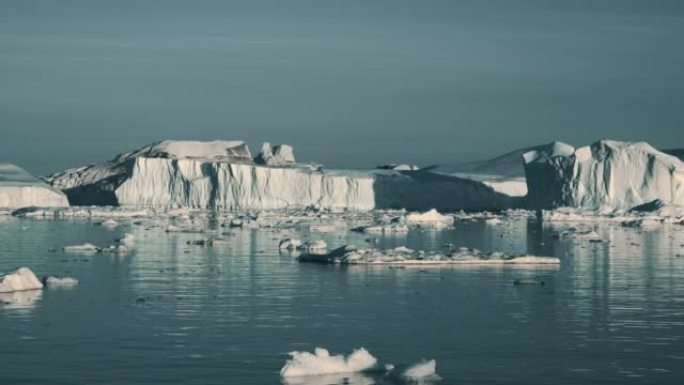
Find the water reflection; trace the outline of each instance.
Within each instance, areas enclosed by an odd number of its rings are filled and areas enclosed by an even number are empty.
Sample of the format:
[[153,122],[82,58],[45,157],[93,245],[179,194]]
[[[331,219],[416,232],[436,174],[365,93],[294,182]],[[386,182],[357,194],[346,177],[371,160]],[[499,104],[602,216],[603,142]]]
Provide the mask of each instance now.
[[334,374],[320,375],[304,376],[281,378],[283,385],[335,385],[339,384],[360,385],[371,385],[378,384],[378,381],[368,375],[361,373],[345,373],[341,374]]
[[20,310],[22,313],[27,314],[35,307],[42,296],[42,290],[32,290],[28,291],[20,291],[8,293],[0,293],[0,309],[11,310]]

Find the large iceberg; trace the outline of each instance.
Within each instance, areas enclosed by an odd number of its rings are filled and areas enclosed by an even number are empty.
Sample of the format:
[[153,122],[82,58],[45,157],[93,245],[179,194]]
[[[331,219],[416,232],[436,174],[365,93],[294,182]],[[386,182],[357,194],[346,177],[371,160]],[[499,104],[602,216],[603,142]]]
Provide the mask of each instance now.
[[644,142],[625,142],[602,140],[585,147],[577,148],[559,142],[555,142],[543,148],[528,152],[523,155],[528,187],[527,204],[532,208],[553,208],[565,206],[599,210],[611,209],[616,210],[626,210],[658,199],[667,204],[682,206],[684,202],[684,163],[676,157],[661,152]]
[[291,148],[281,146],[275,152],[266,145],[256,160],[262,164],[255,164],[246,145],[238,141],[193,142],[181,141],[164,141],[118,157],[102,164],[72,169],[45,177],[47,182],[65,192],[73,205],[106,205],[163,208],[184,207],[223,210],[259,210],[313,207],[333,209],[367,210],[391,208],[417,210],[437,209],[441,211],[505,209],[519,205],[522,199],[499,192],[482,182],[420,170],[410,171],[378,170],[325,170],[305,164],[295,164]]
[[66,196],[59,190],[37,179],[19,167],[12,164],[0,163],[0,208],[9,208],[13,209],[33,206],[42,207],[62,207],[69,206]]

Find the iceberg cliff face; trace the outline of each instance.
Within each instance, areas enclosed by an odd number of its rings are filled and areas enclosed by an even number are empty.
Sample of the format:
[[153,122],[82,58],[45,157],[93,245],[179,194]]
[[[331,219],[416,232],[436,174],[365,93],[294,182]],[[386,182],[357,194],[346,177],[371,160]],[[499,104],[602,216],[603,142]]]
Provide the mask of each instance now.
[[14,209],[18,208],[34,206],[41,207],[63,207],[70,206],[66,197],[60,190],[54,188],[32,176],[22,169],[14,165],[2,163],[0,166],[0,208],[10,208]]
[[528,186],[527,204],[534,208],[551,208],[566,206],[594,209],[608,208],[619,209],[626,209],[658,199],[668,204],[684,206],[684,163],[677,158],[661,152],[643,142],[630,143],[604,140],[591,145],[575,149],[571,146],[560,143],[554,143],[543,149],[523,154]]
[[[121,155],[106,163],[64,171],[44,178],[51,185],[64,191],[73,205],[106,205],[159,207],[163,208],[186,207],[224,210],[281,209],[314,206],[333,209],[368,210],[379,208],[404,208],[414,210],[424,210],[435,208],[442,211],[500,209],[510,208],[519,204],[520,199],[505,195],[480,182],[422,171],[394,171],[386,170],[362,171],[323,170],[293,163],[292,149],[283,147],[276,152],[287,166],[256,165],[246,156],[250,151],[245,147],[238,157],[229,158],[212,156],[204,158],[194,155],[216,153],[216,151],[203,150],[195,141],[192,156],[188,156],[187,145],[167,141],[163,147],[166,152],[141,150]],[[159,148],[158,144],[143,148]]]

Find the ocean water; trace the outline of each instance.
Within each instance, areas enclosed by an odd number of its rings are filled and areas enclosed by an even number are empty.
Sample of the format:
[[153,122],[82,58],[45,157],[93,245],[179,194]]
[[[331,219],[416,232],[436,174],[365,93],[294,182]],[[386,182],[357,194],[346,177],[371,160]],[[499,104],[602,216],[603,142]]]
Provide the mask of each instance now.
[[[499,226],[480,221],[460,222],[451,230],[412,230],[409,234],[378,237],[376,247],[400,246],[433,250],[448,244],[517,253],[558,256],[563,261],[559,267],[432,267],[428,268],[350,267],[299,264],[292,255],[278,252],[278,241],[286,235],[280,230],[227,229],[210,220],[208,227],[227,234],[228,245],[209,247],[188,245],[186,241],[207,238],[207,234],[167,233],[145,221],[139,225],[126,221],[110,230],[89,220],[44,220],[0,218],[0,272],[26,265],[40,275],[64,275],[80,279],[79,286],[0,296],[0,384],[393,384],[381,375],[341,375],[280,380],[279,371],[291,351],[325,347],[333,353],[346,353],[363,346],[383,363],[406,364],[434,358],[443,384],[681,384],[684,379],[684,226],[639,230],[604,224],[596,228],[607,242],[597,243],[552,238],[553,229],[531,219],[506,220]],[[87,242],[105,246],[128,231],[138,237],[136,250],[128,255],[73,254],[60,251],[63,246]],[[320,233],[298,229],[300,239],[325,239],[330,246],[367,243],[368,235],[352,233],[343,226],[332,232]],[[522,287],[513,285],[514,279],[529,277],[544,281],[544,286]]]

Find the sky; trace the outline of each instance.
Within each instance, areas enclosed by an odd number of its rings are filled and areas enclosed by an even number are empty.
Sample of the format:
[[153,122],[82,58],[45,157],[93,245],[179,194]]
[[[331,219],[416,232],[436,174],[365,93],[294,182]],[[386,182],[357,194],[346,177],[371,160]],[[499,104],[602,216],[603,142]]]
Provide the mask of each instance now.
[[213,1],[87,0],[0,0],[0,162],[15,163],[37,175],[111,159],[115,155],[162,139],[244,139],[255,153],[263,141],[292,144],[298,159],[338,167],[369,168],[381,163],[450,164],[489,158],[515,149],[557,140],[580,146],[600,139],[645,140],[660,148],[684,147],[684,2],[651,0],[461,0],[269,0]]

